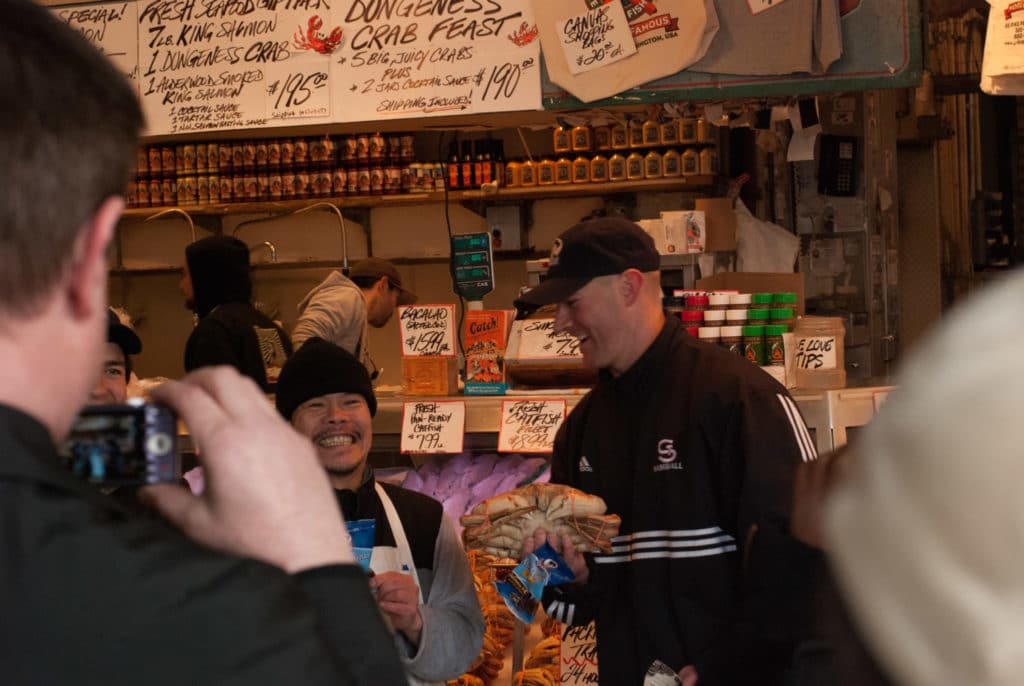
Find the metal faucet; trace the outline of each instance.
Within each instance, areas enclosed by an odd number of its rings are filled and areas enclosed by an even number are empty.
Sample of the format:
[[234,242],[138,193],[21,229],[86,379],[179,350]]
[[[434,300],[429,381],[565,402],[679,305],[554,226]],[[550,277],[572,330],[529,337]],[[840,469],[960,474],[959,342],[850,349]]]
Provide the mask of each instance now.
[[277,263],[277,250],[275,245],[270,240],[266,240],[261,243],[255,244],[249,248],[251,254],[263,247],[269,248],[271,257],[271,262]]
[[[236,237],[242,228],[254,224],[262,223],[315,210],[326,210],[334,213],[338,220],[342,241],[342,258],[343,266],[342,273],[347,275],[349,271],[347,248],[347,233],[343,214],[337,206],[328,202],[317,202],[283,214],[246,220],[241,222],[234,228],[232,235]],[[276,262],[276,248],[272,248],[272,260]]]
[[146,218],[143,222],[148,222],[172,214],[180,215],[185,218],[189,226],[191,242],[195,242],[197,239],[195,225],[190,215],[184,210],[178,207],[172,207],[160,211]]

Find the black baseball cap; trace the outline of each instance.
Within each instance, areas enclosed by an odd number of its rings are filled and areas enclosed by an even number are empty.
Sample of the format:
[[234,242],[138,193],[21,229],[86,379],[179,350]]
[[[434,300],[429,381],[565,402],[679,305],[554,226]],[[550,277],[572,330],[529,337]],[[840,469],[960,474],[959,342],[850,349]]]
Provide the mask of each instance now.
[[129,327],[123,324],[114,310],[108,307],[108,318],[107,341],[118,345],[126,356],[140,353],[142,348],[141,341],[136,333]]
[[517,299],[514,305],[526,310],[563,301],[595,278],[620,273],[632,268],[646,273],[660,269],[660,259],[652,237],[635,223],[623,217],[602,217],[581,222],[564,231],[556,240],[552,249],[547,278]]
[[404,289],[399,272],[393,263],[385,259],[374,257],[367,257],[354,264],[351,268],[348,277],[353,279],[362,278],[377,280],[382,277],[386,277],[393,288],[399,290],[398,305],[411,305],[417,303],[417,296],[411,292]]

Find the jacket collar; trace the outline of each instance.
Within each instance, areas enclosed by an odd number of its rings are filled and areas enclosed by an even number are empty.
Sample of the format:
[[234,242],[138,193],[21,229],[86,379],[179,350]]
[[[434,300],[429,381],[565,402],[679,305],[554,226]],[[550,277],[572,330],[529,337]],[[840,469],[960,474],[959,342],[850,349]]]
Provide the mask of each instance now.
[[662,329],[650,345],[631,367],[618,377],[614,377],[608,369],[601,369],[599,375],[599,381],[603,384],[611,384],[613,388],[625,389],[648,383],[663,371],[663,361],[670,350],[675,337],[683,333],[680,321],[670,316],[666,316]]

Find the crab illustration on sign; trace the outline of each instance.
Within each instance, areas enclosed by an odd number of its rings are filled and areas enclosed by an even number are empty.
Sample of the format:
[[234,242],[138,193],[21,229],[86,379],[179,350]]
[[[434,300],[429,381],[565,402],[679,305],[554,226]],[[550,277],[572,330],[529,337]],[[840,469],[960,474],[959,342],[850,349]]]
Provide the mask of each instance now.
[[537,37],[539,32],[535,23],[532,27],[526,22],[522,22],[517,32],[508,35],[509,40],[519,47],[525,46],[533,42]]
[[331,55],[340,44],[342,39],[342,31],[341,27],[336,27],[326,36],[319,31],[323,26],[323,22],[318,15],[313,15],[308,21],[308,25],[305,31],[300,26],[294,35],[295,47],[301,50],[312,50],[324,55]]

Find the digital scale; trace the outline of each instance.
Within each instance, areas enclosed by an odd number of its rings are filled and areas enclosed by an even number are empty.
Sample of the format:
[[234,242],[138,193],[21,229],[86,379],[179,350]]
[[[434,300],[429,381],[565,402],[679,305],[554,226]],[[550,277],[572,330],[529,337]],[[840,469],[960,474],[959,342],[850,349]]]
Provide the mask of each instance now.
[[488,232],[453,235],[451,241],[451,257],[454,291],[467,301],[482,301],[483,296],[494,290],[493,259],[491,236]]

